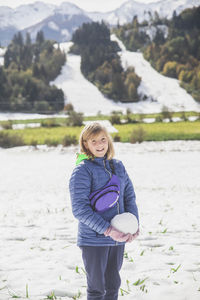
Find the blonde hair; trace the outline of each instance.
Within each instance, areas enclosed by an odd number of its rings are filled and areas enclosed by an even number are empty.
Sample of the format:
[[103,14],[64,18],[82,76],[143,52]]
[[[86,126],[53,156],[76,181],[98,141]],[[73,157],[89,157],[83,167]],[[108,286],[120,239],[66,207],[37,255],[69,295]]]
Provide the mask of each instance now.
[[112,139],[106,128],[104,126],[97,122],[93,122],[88,124],[83,128],[83,129],[80,135],[79,141],[80,149],[81,153],[83,153],[90,157],[94,158],[94,155],[86,148],[84,143],[86,142],[93,137],[94,137],[101,133],[102,132],[105,134],[108,140],[108,150],[106,154],[107,155],[107,159],[111,160],[114,156],[114,148]]

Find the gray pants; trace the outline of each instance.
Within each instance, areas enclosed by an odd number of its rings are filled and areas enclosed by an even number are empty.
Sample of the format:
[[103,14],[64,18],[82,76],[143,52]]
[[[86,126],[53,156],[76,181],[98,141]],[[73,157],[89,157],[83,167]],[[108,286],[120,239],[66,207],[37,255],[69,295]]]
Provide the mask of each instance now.
[[118,246],[83,246],[79,248],[82,250],[82,256],[87,276],[87,300],[118,300],[118,292],[120,287],[121,281],[120,277],[119,272],[122,266],[124,253],[124,245],[120,245]]

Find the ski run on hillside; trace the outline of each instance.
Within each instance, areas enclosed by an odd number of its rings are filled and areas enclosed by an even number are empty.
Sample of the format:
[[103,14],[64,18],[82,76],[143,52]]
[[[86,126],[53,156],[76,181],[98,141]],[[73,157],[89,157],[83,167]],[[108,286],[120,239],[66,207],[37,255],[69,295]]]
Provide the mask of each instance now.
[[180,87],[178,80],[161,75],[144,59],[142,53],[127,51],[121,41],[113,34],[111,39],[117,41],[121,49],[122,50],[118,53],[121,57],[122,64],[124,68],[131,66],[135,68],[136,73],[142,78],[139,88],[139,94],[148,98],[146,100],[135,103],[125,103],[115,102],[110,99],[105,98],[99,90],[82,75],[80,68],[81,58],[79,56],[68,53],[71,43],[64,43],[59,46],[67,52],[67,61],[59,77],[52,83],[63,90],[66,98],[66,103],[72,103],[76,112],[82,112],[86,115],[94,115],[100,112],[104,114],[114,111],[120,111],[125,112],[128,107],[134,113],[148,113],[161,112],[164,106],[173,111],[200,111],[200,106],[184,89]]

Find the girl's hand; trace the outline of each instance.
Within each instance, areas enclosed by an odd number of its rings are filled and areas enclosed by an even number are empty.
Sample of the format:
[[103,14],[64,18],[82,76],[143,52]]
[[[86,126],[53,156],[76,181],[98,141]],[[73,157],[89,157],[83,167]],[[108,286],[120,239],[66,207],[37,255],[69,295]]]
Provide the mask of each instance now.
[[111,225],[110,225],[104,233],[105,236],[109,236],[114,240],[118,242],[127,242],[129,238],[129,232],[128,234],[124,234],[124,233],[118,230]]
[[133,241],[134,239],[138,237],[139,233],[139,228],[138,231],[134,234],[132,234],[128,233],[129,237],[128,236],[127,242],[129,242],[129,243]]

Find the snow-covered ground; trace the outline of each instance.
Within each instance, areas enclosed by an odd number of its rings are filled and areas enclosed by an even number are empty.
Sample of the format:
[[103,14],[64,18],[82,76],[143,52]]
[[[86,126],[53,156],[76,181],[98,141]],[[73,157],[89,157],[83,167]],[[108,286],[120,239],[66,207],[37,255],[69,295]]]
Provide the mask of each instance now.
[[[0,246],[0,300],[6,300],[11,299],[15,296],[25,297],[28,290],[29,299],[33,300],[46,299],[53,289],[58,299],[79,299],[86,300],[86,280],[81,257],[81,253],[76,244],[77,223],[71,212],[68,183],[75,161],[76,147],[50,149],[42,146],[35,150],[31,147],[20,147],[9,149],[0,149]],[[140,215],[140,236],[132,244],[127,244],[123,267],[121,271],[122,282],[119,300],[198,300],[200,296],[200,204],[199,200],[200,190],[200,141],[171,141],[169,142],[145,142],[141,144],[129,144],[115,143],[116,156],[123,161],[134,184]]]
[[40,119],[53,118],[51,117],[55,118],[59,117],[60,118],[66,118],[66,115],[64,114],[53,114],[49,115],[36,113],[14,113],[10,112],[4,113],[5,112],[0,112],[0,119],[1,121],[14,120],[25,120],[29,119],[31,120],[36,119]]

